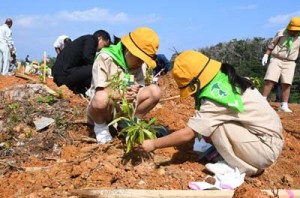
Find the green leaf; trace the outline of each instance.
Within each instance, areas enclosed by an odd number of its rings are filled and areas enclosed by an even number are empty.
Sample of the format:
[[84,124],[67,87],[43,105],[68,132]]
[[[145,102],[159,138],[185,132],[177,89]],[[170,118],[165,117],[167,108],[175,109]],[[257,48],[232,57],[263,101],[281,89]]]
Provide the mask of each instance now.
[[145,139],[156,139],[157,138],[155,134],[155,133],[152,132],[146,129],[143,129],[143,131],[145,134]]
[[142,130],[139,132],[138,143],[141,144],[143,143],[145,137],[144,134],[143,130],[145,129]]
[[130,152],[132,149],[132,142],[128,142],[127,144],[126,142],[127,146],[126,153]]
[[124,96],[122,99],[122,110],[124,114],[128,114],[130,112],[130,108],[127,100]]
[[110,122],[108,125],[109,126],[113,125],[118,122],[122,120],[124,120],[130,122],[130,120],[128,118],[124,117],[120,117],[118,118],[117,118]]
[[151,119],[148,123],[146,127],[148,128],[148,127],[152,125],[156,122],[157,118],[156,119],[155,117]]

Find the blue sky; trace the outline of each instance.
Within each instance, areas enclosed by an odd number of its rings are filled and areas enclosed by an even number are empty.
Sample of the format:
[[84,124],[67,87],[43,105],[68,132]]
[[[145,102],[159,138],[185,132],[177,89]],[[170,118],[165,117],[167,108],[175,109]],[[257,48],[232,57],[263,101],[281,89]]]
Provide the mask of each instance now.
[[191,49],[197,49],[213,45],[233,39],[243,39],[257,37],[269,38],[274,36],[279,29],[286,27],[291,17],[296,16],[300,16],[300,0],[286,0],[281,2],[268,0],[246,0],[242,1],[234,0],[227,1],[221,0],[212,0],[208,1],[198,0],[186,0],[184,1],[174,0],[74,0],[10,0],[2,3],[0,10],[0,22],[3,23],[7,17],[13,18],[14,23],[12,28],[13,38],[17,51],[18,59],[24,60],[26,55],[29,54],[32,60],[42,60],[44,51],[51,57],[56,56],[53,46],[53,43],[59,35],[65,34],[74,39],[86,34],[93,34],[96,30],[103,29],[112,34],[120,37],[138,27],[145,26],[152,28],[156,31],[160,39],[160,47],[158,53],[164,53],[169,59],[173,53],[172,49],[179,51]]

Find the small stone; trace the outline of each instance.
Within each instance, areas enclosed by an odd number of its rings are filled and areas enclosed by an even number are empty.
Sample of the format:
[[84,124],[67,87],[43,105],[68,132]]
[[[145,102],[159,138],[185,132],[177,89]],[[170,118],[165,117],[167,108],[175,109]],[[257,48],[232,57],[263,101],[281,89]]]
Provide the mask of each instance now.
[[158,174],[161,175],[165,175],[166,172],[165,169],[161,168],[158,170]]
[[34,121],[35,126],[37,131],[39,131],[47,127],[51,124],[55,122],[54,119],[46,117],[42,117],[37,119]]
[[145,181],[141,180],[138,182],[138,185],[145,185],[146,184]]
[[290,175],[284,175],[281,179],[282,183],[289,185],[291,185],[292,184],[294,180],[293,179]]
[[209,183],[213,185],[215,184],[216,180],[214,177],[207,177],[205,180],[205,182]]

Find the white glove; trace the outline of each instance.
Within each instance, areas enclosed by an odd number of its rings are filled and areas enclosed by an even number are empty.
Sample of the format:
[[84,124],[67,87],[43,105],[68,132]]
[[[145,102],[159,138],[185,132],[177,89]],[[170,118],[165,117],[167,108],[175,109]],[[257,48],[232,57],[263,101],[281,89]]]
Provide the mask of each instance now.
[[206,177],[206,178],[204,181],[200,182],[189,182],[188,186],[192,189],[195,190],[201,190],[210,189],[217,190],[228,189],[232,190],[238,187],[244,183],[245,173],[241,174],[240,173],[238,169],[239,168],[235,168],[235,172],[227,173],[222,175],[218,174],[217,174],[211,178],[213,178],[215,179],[215,183],[213,184],[212,185],[210,181],[208,184],[208,178],[211,176]]
[[239,186],[244,182],[245,174],[246,173],[240,174],[240,173],[238,169],[239,168],[235,168],[235,172],[231,173],[227,173],[223,175],[215,175],[217,179],[218,179],[220,183],[220,187],[223,189],[234,189]]
[[262,66],[265,66],[267,64],[269,55],[268,54],[264,54],[262,61]]

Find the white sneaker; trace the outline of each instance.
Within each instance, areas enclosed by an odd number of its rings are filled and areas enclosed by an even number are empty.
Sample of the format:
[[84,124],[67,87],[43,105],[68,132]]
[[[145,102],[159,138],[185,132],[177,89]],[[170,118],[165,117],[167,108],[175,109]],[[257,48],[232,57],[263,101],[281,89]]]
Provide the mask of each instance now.
[[229,173],[233,173],[235,171],[234,168],[230,167],[223,159],[222,161],[220,161],[216,163],[212,164],[213,163],[207,163],[205,166],[206,169],[211,172],[215,174],[216,176],[216,174],[223,175]]
[[96,136],[97,142],[101,144],[107,143],[112,141],[112,137],[110,133],[109,132],[108,126],[106,125],[105,127],[101,128],[100,128],[96,126],[94,127],[94,131]]
[[291,113],[294,112],[287,107],[280,107],[279,106],[278,111],[283,112]]

